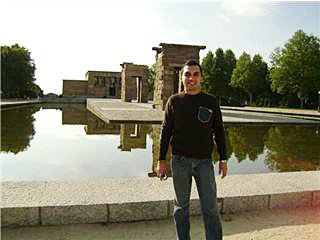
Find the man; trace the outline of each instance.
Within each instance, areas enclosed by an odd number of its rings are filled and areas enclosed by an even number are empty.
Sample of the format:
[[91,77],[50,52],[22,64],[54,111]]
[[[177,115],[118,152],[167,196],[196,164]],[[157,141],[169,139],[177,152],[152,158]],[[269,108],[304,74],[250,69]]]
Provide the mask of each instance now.
[[190,60],[184,64],[182,75],[182,81],[184,88],[184,93],[174,95],[169,98],[165,110],[165,117],[162,126],[160,145],[160,154],[157,169],[157,173],[161,181],[166,176],[167,170],[165,158],[171,138],[172,152],[172,173],[175,196],[173,213],[178,239],[183,240],[191,239],[190,238],[189,206],[192,177],[194,177],[197,187],[200,200],[205,228],[206,239],[211,239],[218,240],[222,239],[222,229],[217,206],[216,187],[214,172],[211,156],[213,148],[213,136],[217,145],[217,149],[220,157],[219,164],[219,174],[221,173],[223,179],[227,174],[227,168],[225,140],[225,135],[220,108],[215,97],[201,92],[200,84],[203,80],[201,66],[196,61]]

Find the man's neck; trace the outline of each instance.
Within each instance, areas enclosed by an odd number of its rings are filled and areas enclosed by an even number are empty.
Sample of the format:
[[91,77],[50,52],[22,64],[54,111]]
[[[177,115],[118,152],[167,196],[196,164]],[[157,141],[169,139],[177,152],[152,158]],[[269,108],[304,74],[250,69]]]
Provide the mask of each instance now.
[[196,95],[200,93],[201,92],[200,88],[199,90],[191,91],[189,91],[185,90],[184,93],[188,95]]

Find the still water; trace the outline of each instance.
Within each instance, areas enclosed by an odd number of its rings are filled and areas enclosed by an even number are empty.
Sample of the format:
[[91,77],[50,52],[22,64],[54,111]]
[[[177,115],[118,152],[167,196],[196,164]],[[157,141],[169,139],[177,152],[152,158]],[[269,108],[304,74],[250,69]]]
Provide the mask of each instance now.
[[[1,181],[24,181],[79,180],[90,180],[108,178],[143,178],[155,176],[155,168],[159,151],[159,143],[160,125],[132,124],[107,124],[86,110],[84,105],[50,105],[46,105],[9,109],[1,111]],[[311,170],[320,170],[320,125],[238,125],[226,125],[229,174],[241,174]],[[217,169],[217,156],[214,151],[213,155],[216,171]]]

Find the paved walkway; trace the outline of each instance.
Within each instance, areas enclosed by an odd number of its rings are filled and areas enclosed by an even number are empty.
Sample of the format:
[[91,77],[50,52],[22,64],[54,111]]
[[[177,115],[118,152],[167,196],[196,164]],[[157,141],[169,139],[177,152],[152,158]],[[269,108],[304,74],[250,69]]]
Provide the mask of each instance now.
[[270,107],[271,108],[263,107],[236,107],[226,106],[222,106],[221,108],[226,110],[245,111],[257,112],[272,113],[284,114],[295,115],[305,116],[316,117],[320,118],[320,112],[316,111],[317,110],[303,109],[284,108],[280,108]]
[[41,103],[41,100],[37,99],[32,99],[34,100],[1,100],[0,103],[1,108],[14,106],[18,106],[30,104],[34,104]]
[[[251,212],[234,215],[223,216],[222,222],[224,234],[224,240],[314,240],[319,239],[320,233],[320,208],[299,208],[297,209],[282,209],[257,212]],[[154,240],[161,239],[165,240],[176,239],[173,221],[171,220],[148,221],[129,223],[114,223],[105,225],[97,224],[84,224],[72,225],[37,227],[3,228],[1,234],[2,240],[105,240],[127,240],[145,240],[150,239]],[[204,239],[204,230],[201,216],[193,216],[191,219],[191,236],[193,240]]]
[[257,112],[253,112],[229,110],[222,109],[222,111],[223,119],[224,123],[250,123],[283,124],[320,124],[320,117],[317,119],[314,118],[310,119],[306,119],[311,117],[306,116],[294,116],[282,115],[270,113]]

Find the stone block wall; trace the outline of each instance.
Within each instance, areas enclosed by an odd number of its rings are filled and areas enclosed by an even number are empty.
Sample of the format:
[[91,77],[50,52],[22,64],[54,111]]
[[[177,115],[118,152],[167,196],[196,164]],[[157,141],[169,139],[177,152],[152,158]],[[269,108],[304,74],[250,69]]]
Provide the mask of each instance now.
[[87,91],[88,81],[82,80],[63,80],[63,95],[64,97],[83,96],[87,96]]
[[120,72],[95,71],[88,71],[86,74],[86,79],[88,82],[88,97],[97,97],[116,98],[120,98],[121,90],[121,76]]
[[[121,97],[122,101],[131,102],[129,101],[135,100],[138,102],[147,102],[148,100],[148,66],[146,65],[139,65],[131,63],[125,63],[121,64],[122,68],[121,77],[122,81],[121,86]],[[137,85],[137,78],[139,78],[140,84],[140,89],[138,89]]]
[[153,101],[156,109],[161,109],[163,110],[168,99],[172,94],[179,92],[179,88],[181,91],[181,81],[179,81],[179,71],[187,60],[192,59],[199,61],[199,52],[201,49],[205,49],[205,46],[188,45],[172,44],[161,43],[159,47],[151,48],[156,51],[156,77],[154,87],[154,97]]

